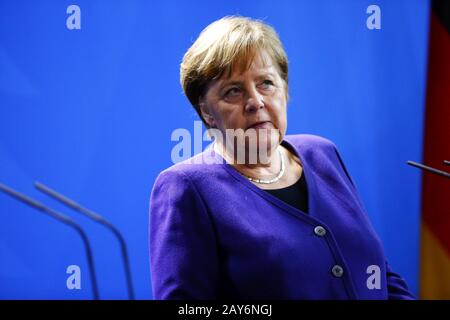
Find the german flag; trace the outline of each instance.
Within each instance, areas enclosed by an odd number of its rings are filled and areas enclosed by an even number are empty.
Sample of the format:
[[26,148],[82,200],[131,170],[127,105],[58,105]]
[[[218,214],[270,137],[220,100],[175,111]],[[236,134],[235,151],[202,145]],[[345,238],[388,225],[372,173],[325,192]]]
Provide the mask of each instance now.
[[[430,25],[428,63],[427,96],[426,101],[424,147],[424,164],[449,172],[450,167],[443,164],[443,160],[450,160],[450,0],[437,0],[432,2]],[[421,299],[450,299],[450,180],[431,173],[423,173],[422,180],[422,203],[420,293]]]

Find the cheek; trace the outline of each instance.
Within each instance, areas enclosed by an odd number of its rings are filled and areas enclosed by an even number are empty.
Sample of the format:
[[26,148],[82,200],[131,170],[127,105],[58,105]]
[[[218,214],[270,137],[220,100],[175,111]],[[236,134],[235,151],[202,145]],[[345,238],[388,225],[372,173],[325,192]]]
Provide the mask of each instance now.
[[286,122],[286,100],[282,94],[279,94],[274,100],[272,106],[273,106],[272,111],[272,117],[275,121],[276,123],[279,127],[279,129],[284,129],[280,127],[285,126]]
[[219,103],[215,109],[214,117],[219,126],[223,127],[224,129],[231,128],[229,129],[236,128],[240,128],[243,122],[244,124],[246,120],[242,118],[242,114],[239,110],[239,107],[237,106],[227,104]]

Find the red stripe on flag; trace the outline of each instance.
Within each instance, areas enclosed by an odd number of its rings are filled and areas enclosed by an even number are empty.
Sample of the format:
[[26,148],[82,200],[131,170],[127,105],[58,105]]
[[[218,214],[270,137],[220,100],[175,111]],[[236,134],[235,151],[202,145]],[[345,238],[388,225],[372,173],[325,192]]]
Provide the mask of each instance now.
[[[425,125],[424,158],[424,163],[442,170],[450,171],[450,167],[442,164],[443,160],[450,160],[450,35],[436,17],[432,13],[430,25],[429,55]],[[422,220],[450,257],[450,180],[430,173],[424,173],[422,183]]]

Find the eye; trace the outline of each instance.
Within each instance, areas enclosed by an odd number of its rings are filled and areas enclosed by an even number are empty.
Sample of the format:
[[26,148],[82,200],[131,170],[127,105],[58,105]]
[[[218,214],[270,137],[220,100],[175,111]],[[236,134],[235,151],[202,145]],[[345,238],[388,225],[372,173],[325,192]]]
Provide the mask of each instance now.
[[239,96],[241,92],[240,88],[236,87],[232,87],[225,92],[224,97],[227,98],[231,98]]
[[267,79],[263,81],[261,85],[264,89],[272,87],[274,85],[273,81],[272,81],[268,79]]

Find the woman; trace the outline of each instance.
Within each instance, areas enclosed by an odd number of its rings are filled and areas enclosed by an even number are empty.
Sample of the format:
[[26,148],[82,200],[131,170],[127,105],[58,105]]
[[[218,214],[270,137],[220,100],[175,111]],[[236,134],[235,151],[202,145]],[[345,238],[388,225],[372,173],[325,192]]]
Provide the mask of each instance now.
[[[286,108],[288,97],[288,64],[286,55],[276,32],[263,22],[241,17],[226,17],[209,25],[186,53],[181,64],[181,84],[186,95],[206,126],[224,139],[218,139],[202,153],[187,161],[179,163],[161,172],[153,187],[150,204],[150,256],[153,293],[155,299],[408,299],[413,298],[403,280],[391,270],[386,260],[380,241],[371,226],[354,185],[333,143],[321,137],[309,135],[285,135],[287,125]],[[227,135],[231,130],[235,135]]]

